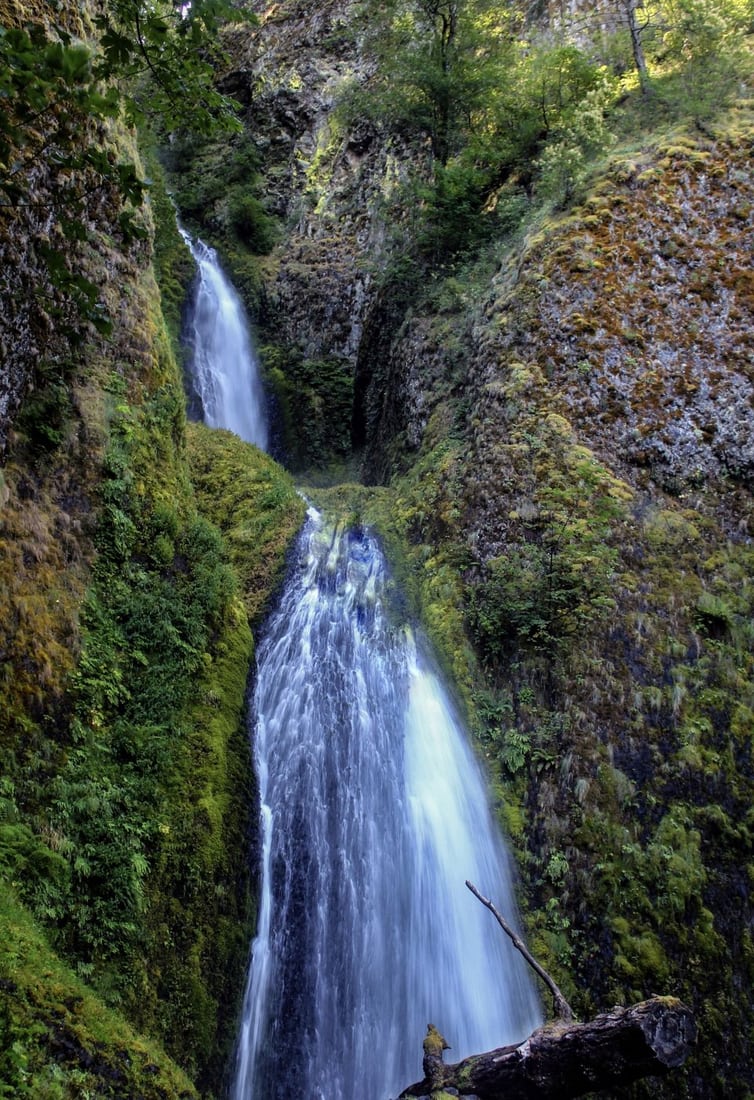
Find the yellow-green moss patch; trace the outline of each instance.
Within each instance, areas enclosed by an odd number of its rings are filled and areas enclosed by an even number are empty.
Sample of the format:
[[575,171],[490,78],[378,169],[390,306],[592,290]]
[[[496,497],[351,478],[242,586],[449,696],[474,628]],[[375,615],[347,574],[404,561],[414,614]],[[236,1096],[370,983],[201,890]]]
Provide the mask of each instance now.
[[252,624],[258,623],[283,576],[287,551],[304,518],[306,504],[297,492],[289,475],[268,456],[229,432],[210,429],[198,424],[190,424],[188,428],[189,456],[193,480],[201,509],[222,531],[231,561],[240,578],[247,611]]

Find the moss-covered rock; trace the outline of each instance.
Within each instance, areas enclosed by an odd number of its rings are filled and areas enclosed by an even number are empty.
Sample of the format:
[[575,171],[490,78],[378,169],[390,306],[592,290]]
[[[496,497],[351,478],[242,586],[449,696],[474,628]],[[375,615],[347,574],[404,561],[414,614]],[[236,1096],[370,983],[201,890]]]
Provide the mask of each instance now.
[[222,531],[229,558],[240,579],[248,620],[254,625],[258,624],[283,578],[287,553],[304,517],[305,503],[294,487],[291,477],[269,457],[229,432],[209,429],[199,424],[189,424],[188,429],[190,466],[200,508]]
[[157,1044],[144,1039],[124,1022],[122,1015],[109,1009],[56,955],[26,910],[17,901],[12,890],[5,885],[0,902],[0,924],[4,941],[0,964],[0,1095],[36,1100],[94,1095],[104,1098],[142,1097],[146,1100],[191,1100],[198,1095],[189,1078],[172,1063]]

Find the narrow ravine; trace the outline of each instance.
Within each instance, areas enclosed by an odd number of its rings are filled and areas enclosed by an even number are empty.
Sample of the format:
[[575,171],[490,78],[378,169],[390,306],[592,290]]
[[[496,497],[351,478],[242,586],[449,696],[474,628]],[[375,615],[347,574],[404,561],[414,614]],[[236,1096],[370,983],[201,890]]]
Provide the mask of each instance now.
[[[261,797],[263,885],[231,1088],[231,1100],[385,1100],[421,1074],[422,1041],[430,1021],[445,1034],[454,1058],[522,1039],[541,1019],[529,972],[491,917],[464,887],[468,877],[510,916],[516,909],[505,847],[489,811],[484,780],[429,653],[404,617],[379,546],[368,530],[336,530],[311,508],[288,582],[257,651],[256,685],[250,722]],[[191,323],[190,363],[207,422],[263,443],[239,424],[265,424],[263,410],[244,407],[262,393],[252,352],[253,384],[238,348],[252,348],[241,310],[210,249],[189,242],[200,268]]]

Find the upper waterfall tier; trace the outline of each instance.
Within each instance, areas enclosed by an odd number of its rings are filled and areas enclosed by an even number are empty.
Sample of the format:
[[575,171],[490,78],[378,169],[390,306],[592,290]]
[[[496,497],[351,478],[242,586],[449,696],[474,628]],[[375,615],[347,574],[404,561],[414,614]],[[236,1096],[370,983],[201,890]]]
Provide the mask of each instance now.
[[199,240],[194,242],[185,231],[180,230],[198,267],[193,301],[185,330],[185,341],[190,353],[189,370],[204,420],[209,426],[225,428],[266,451],[268,442],[268,428],[265,397],[260,375],[259,365],[240,298],[223,273],[214,250]]

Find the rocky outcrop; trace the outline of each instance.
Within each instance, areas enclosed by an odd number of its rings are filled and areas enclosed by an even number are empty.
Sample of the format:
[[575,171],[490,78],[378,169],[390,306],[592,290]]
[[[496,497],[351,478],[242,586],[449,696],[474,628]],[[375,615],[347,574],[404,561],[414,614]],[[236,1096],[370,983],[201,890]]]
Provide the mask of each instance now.
[[264,205],[285,224],[284,239],[263,272],[264,296],[259,319],[265,341],[296,348],[307,360],[335,358],[355,369],[366,320],[374,301],[375,276],[385,264],[391,230],[387,208],[389,197],[406,172],[407,146],[397,135],[389,135],[379,123],[348,112],[347,101],[350,88],[367,86],[374,66],[363,45],[364,30],[356,3],[335,0],[312,10],[296,3],[281,4],[269,9],[258,6],[259,26],[227,36],[232,68],[225,81],[244,102],[246,126],[262,158]]
[[39,300],[45,287],[49,290],[46,269],[39,259],[29,255],[28,237],[40,236],[49,228],[48,219],[10,218],[6,216],[0,225],[0,333],[0,454],[4,453],[10,429],[23,399],[31,383],[35,367],[55,342],[51,318],[45,310],[34,303]]
[[[113,137],[103,120],[95,121],[80,107],[75,79],[67,83],[52,68],[47,72],[44,51],[37,43],[38,66],[10,50],[7,80],[10,91],[4,136],[7,164],[13,165],[0,185],[0,459],[5,453],[11,428],[26,395],[41,383],[42,372],[56,379],[64,378],[71,356],[71,338],[79,341],[92,331],[83,319],[78,288],[60,276],[67,270],[75,276],[90,278],[98,268],[98,237],[116,231],[120,200],[110,180],[97,182],[92,171],[70,166],[89,143],[112,148]],[[49,30],[53,40],[66,33],[74,44],[86,41],[91,31],[89,6],[30,9],[22,3],[10,2],[0,6],[0,26],[17,29],[30,25]],[[33,85],[37,74],[42,78],[41,88]],[[71,223],[66,231],[62,226],[66,218]]]
[[507,467],[520,499],[528,496],[521,461],[535,474],[521,448],[521,429],[530,409],[547,410],[559,438],[570,433],[638,491],[696,499],[738,537],[749,530],[751,507],[746,491],[752,487],[754,450],[747,425],[754,398],[754,371],[749,338],[754,319],[751,270],[747,259],[754,235],[751,175],[745,170],[741,145],[700,140],[647,155],[642,162],[619,162],[585,204],[544,237],[530,243],[516,261],[495,277],[469,352],[470,381],[476,397],[470,423],[476,456],[473,492],[478,502],[475,544],[490,554],[500,553],[506,542],[508,504],[494,489]]
[[564,412],[578,427],[580,436],[616,469],[635,478],[638,484],[654,483],[678,493],[727,476],[750,486],[754,472],[754,445],[747,427],[754,396],[754,364],[750,344],[754,312],[754,279],[748,259],[754,244],[754,188],[742,146],[724,140],[717,144],[702,138],[620,164],[542,255],[531,252],[517,297],[520,303],[500,339],[501,352],[539,363]]

